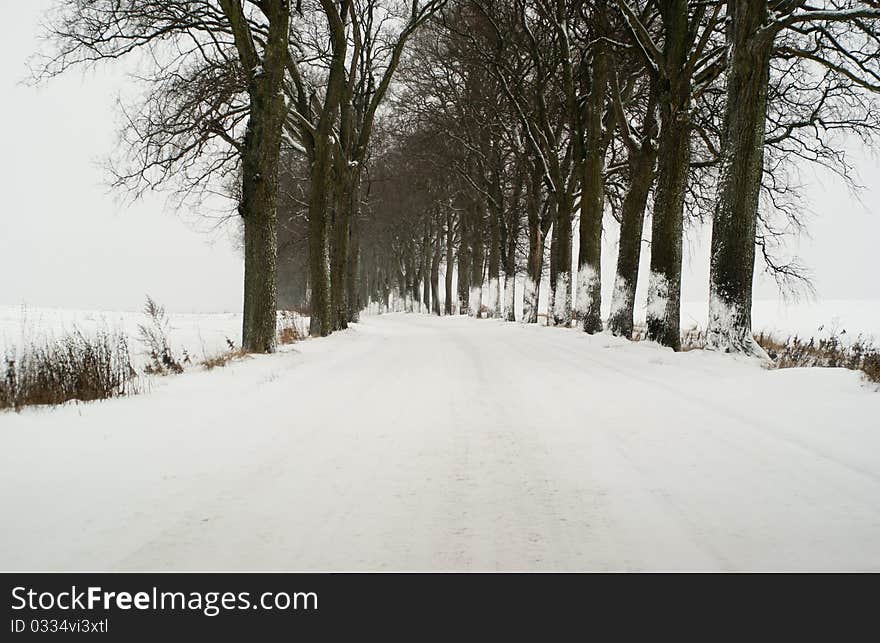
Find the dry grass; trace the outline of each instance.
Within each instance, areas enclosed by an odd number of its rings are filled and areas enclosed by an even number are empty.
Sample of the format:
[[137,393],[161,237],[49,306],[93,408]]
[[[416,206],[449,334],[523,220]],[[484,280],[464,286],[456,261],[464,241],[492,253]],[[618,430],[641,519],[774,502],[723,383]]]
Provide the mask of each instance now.
[[277,324],[277,340],[279,344],[284,345],[292,344],[301,340],[307,336],[302,317],[298,312],[285,310],[279,312]]
[[[304,339],[306,335],[302,316],[294,311],[279,311],[277,326],[277,340],[280,345],[289,345]],[[205,354],[199,363],[206,370],[211,370],[218,367],[224,367],[233,362],[249,358],[249,353],[240,347],[236,347],[235,343],[227,336],[226,341],[228,349],[222,352],[212,355]]]
[[875,351],[864,358],[862,364],[862,370],[869,381],[876,383],[880,383],[880,351]]
[[283,345],[292,344],[302,339],[296,328],[286,327],[279,330],[278,335],[278,342]]
[[144,347],[149,360],[144,370],[149,374],[161,375],[182,373],[185,365],[191,362],[188,354],[184,349],[179,356],[171,348],[168,337],[169,323],[164,307],[160,306],[151,297],[147,296],[143,312],[147,319],[147,323],[138,325],[138,338]]
[[814,338],[804,339],[794,335],[783,341],[769,334],[759,333],[755,337],[774,362],[777,368],[820,367],[836,367],[862,371],[869,381],[880,382],[880,348],[869,339],[860,335],[851,341],[845,341],[845,332],[833,334],[826,338]]
[[[127,338],[122,332],[101,330],[91,336],[76,329],[60,338],[29,343],[17,349],[11,348],[0,363],[0,409],[12,408],[18,410],[29,405],[56,405],[72,400],[88,401],[136,394],[142,390],[142,382],[133,366]],[[149,375],[180,374],[192,360],[186,350],[173,350],[168,339],[170,327],[164,308],[148,297],[144,309],[145,323],[138,325],[138,340],[143,346],[149,363],[142,369]],[[302,315],[293,311],[281,311],[278,320],[278,342],[283,345],[295,343],[306,337]],[[199,363],[207,371],[248,357],[247,353],[227,337],[227,350],[213,355],[205,355]]]
[[[782,340],[778,335],[762,332],[754,335],[757,342],[767,353],[776,368],[836,367],[862,371],[867,379],[872,382],[880,382],[880,347],[873,343],[870,338],[859,336],[854,340],[847,340],[845,331],[832,333],[828,338],[804,338],[794,335]],[[706,332],[697,327],[682,330],[682,351],[704,349],[706,345]],[[635,329],[633,335],[634,342],[644,340],[646,330],[643,325]]]
[[244,359],[250,356],[242,349],[235,349],[204,358],[200,365],[206,370],[211,370],[217,367],[225,367],[231,362]]
[[0,409],[13,408],[18,411],[26,406],[41,405],[56,405],[72,400],[89,401],[135,394],[141,391],[140,382],[133,367],[126,337],[122,332],[102,330],[93,335],[86,335],[77,328],[60,338],[28,343],[17,350],[11,348],[4,357],[5,371],[0,382]]
[[[303,318],[298,312],[285,310],[278,313],[277,326],[277,341],[279,345],[289,345],[300,341],[307,336],[304,327]],[[217,367],[224,367],[232,362],[247,358],[249,354],[244,349],[235,346],[234,342],[227,337],[226,342],[229,350],[213,355],[205,355],[199,364],[208,371]]]

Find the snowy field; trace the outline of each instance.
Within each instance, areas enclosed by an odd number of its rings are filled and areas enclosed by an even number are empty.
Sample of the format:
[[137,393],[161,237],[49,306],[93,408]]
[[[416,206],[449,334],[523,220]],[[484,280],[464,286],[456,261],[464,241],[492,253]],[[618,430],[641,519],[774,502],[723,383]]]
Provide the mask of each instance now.
[[[144,347],[138,340],[138,324],[146,324],[149,319],[141,312],[119,311],[96,311],[14,306],[0,306],[0,355],[7,347],[27,345],[31,341],[60,336],[76,328],[85,333],[92,333],[99,329],[123,331],[129,339],[129,346],[135,363],[140,364],[145,360]],[[167,313],[169,324],[169,339],[172,349],[178,354],[185,349],[195,362],[228,349],[227,338],[240,345],[242,313],[212,313],[206,314],[182,313]]]
[[[802,338],[822,337],[843,332],[852,337],[860,335],[873,338],[880,343],[880,300],[827,300],[812,302],[785,303],[778,300],[756,300],[753,304],[753,328],[755,332],[768,332],[784,338],[795,334]],[[681,322],[683,328],[692,326],[705,327],[709,305],[705,302],[682,302]],[[643,310],[640,321],[644,321]]]
[[880,395],[862,382],[858,373],[837,369],[766,370],[754,362],[699,351],[677,354],[647,343],[635,344],[607,336],[484,320],[397,314],[366,318],[348,331],[282,348],[279,355],[254,357],[225,368],[160,379],[147,396],[0,414],[0,568],[8,570],[672,570],[880,570]]
[[[771,332],[784,338],[794,334],[804,337],[820,337],[845,330],[847,335],[854,337],[860,334],[880,340],[880,300],[832,300],[786,304],[776,300],[758,300],[753,303],[753,330]],[[137,340],[137,325],[148,320],[142,312],[111,311],[93,311],[15,306],[0,306],[0,353],[4,347],[21,345],[32,339],[61,334],[74,328],[89,332],[101,327],[122,330],[131,338],[130,346],[136,361],[142,357],[142,347]],[[195,360],[216,354],[227,349],[227,338],[239,345],[241,329],[241,313],[168,313],[171,345],[177,352],[184,348]],[[704,326],[707,315],[707,305],[703,302],[682,302],[681,327]],[[644,308],[636,311],[636,323],[644,322]],[[518,284],[519,300],[522,291]],[[606,310],[611,301],[605,301]]]

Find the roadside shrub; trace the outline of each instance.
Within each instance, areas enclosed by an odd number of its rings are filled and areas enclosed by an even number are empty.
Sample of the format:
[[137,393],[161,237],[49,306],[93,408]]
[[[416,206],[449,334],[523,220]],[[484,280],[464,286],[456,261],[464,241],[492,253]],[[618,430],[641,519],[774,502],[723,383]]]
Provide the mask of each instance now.
[[237,349],[216,354],[212,356],[207,356],[202,360],[201,365],[205,370],[211,370],[217,367],[224,367],[231,362],[237,360],[246,358],[249,355],[242,349]]
[[816,367],[839,367],[854,370],[861,370],[869,381],[880,382],[880,347],[874,345],[869,338],[858,336],[854,341],[844,341],[845,331],[822,338],[814,338],[804,339],[794,335],[783,341],[763,332],[756,335],[756,339],[772,359],[777,368]]
[[179,374],[183,372],[184,365],[191,362],[190,358],[185,349],[179,357],[172,350],[168,339],[169,323],[164,307],[160,306],[148,295],[142,312],[147,318],[146,324],[138,324],[138,339],[145,348],[150,362],[144,367],[145,373],[163,375],[170,373]]
[[22,346],[17,350],[8,350],[4,357],[4,370],[0,385],[0,409],[11,408],[18,410],[26,406],[59,404],[72,400],[88,401],[131,395],[140,392],[140,383],[132,364],[127,340],[123,332],[102,330],[93,335],[87,335],[76,329],[57,339],[47,339],[42,342],[31,342]]
[[706,332],[695,326],[694,327],[683,329],[681,333],[681,351],[688,351],[698,349],[704,349],[706,345]]
[[228,350],[222,352],[211,356],[205,355],[200,364],[206,370],[211,370],[217,367],[224,367],[232,361],[246,358],[249,355],[241,348],[237,348],[232,340],[227,337],[226,342]]
[[[776,368],[837,367],[863,371],[866,379],[872,382],[880,382],[880,346],[875,345],[869,337],[859,336],[851,342],[846,339],[846,332],[833,330],[829,336],[820,338],[802,338],[796,335],[783,339],[771,333],[761,332],[754,335],[756,341],[767,353]],[[695,326],[682,330],[681,351],[687,351],[706,348],[706,332]],[[646,326],[640,325],[633,330],[633,341],[643,341],[646,337]]]
[[[706,335],[705,331],[696,326],[681,329],[681,351],[684,352],[692,350],[704,349],[706,344]],[[634,326],[632,333],[632,341],[647,341],[647,326],[644,324],[638,324]]]
[[279,311],[277,319],[277,339],[278,343],[284,345],[294,343],[303,339],[306,335],[302,318],[299,314],[293,311],[283,310],[285,311]]
[[875,350],[863,359],[862,369],[867,379],[872,382],[876,383],[880,383],[880,350]]

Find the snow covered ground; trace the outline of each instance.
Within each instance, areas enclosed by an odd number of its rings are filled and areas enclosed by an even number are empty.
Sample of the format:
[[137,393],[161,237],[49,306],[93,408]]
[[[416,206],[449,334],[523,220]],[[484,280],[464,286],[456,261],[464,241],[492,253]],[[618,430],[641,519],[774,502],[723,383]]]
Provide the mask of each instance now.
[[767,371],[755,363],[699,351],[677,354],[647,343],[634,344],[607,336],[484,320],[396,314],[368,318],[348,331],[286,347],[279,355],[254,357],[226,368],[160,379],[149,394],[126,399],[0,414],[0,568],[8,570],[131,570],[258,569],[311,570],[434,569],[455,570],[640,570],[649,569],[802,570],[880,570],[880,395],[861,382],[858,373],[835,369]]
[[[754,332],[769,332],[784,338],[795,334],[803,338],[828,336],[846,331],[846,335],[853,337],[860,335],[873,338],[880,343],[880,300],[837,300],[828,299],[819,301],[804,301],[793,303],[786,303],[780,300],[757,300],[753,302],[752,316]],[[696,326],[705,328],[709,305],[703,301],[697,302],[687,301],[682,303],[681,323],[683,327]]]
[[[855,337],[861,334],[880,342],[880,300],[829,300],[786,304],[777,300],[756,300],[753,306],[754,331],[774,332],[783,338],[796,334],[802,337],[823,336],[845,330],[848,336]],[[131,349],[136,362],[143,358],[143,348],[137,340],[137,325],[148,321],[141,311],[98,311],[0,305],[0,354],[5,347],[21,345],[31,338],[59,335],[74,328],[90,332],[100,327],[123,330],[129,337]],[[239,345],[241,329],[241,313],[225,312],[221,313],[168,313],[170,328],[169,338],[172,348],[178,352],[184,349],[196,360],[227,350],[227,338]],[[707,314],[707,303],[684,301],[682,305],[681,319],[683,328],[695,326],[704,327]],[[636,323],[644,323],[644,307],[636,310]],[[517,282],[517,292],[521,310],[522,284]],[[611,299],[604,300],[606,317]]]

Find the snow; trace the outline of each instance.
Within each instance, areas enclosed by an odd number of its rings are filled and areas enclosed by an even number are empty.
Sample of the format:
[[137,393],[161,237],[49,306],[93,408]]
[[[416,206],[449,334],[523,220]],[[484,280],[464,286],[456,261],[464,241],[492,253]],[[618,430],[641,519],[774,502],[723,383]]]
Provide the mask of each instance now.
[[503,297],[504,295],[502,314],[507,316],[511,310],[514,310],[514,314],[516,314],[515,306],[516,298],[516,279],[514,275],[505,276],[504,291]]
[[570,273],[561,270],[557,275],[556,288],[554,295],[553,315],[558,320],[570,320],[571,316],[571,302],[572,294],[570,284]]
[[647,319],[666,319],[667,313],[669,294],[669,283],[665,275],[651,271],[649,278],[648,297],[646,312]]
[[677,354],[647,342],[632,343],[604,334],[592,336],[573,330],[459,317],[389,314],[367,317],[347,331],[281,348],[279,354],[253,357],[224,368],[159,379],[148,394],[125,399],[0,414],[0,510],[6,518],[0,534],[0,568],[8,570],[394,570],[712,570],[880,570],[880,396],[853,372],[837,369],[764,370],[756,361],[701,351]]
[[527,274],[523,279],[523,285],[520,291],[522,294],[523,304],[521,309],[524,317],[528,319],[537,314],[537,309],[539,304],[538,289],[537,283]]
[[614,283],[614,288],[612,296],[609,317],[614,317],[620,313],[620,311],[626,307],[632,295],[632,290],[627,283],[626,279],[619,275],[616,275]]
[[731,302],[726,301],[719,293],[713,291],[710,295],[708,321],[706,328],[706,348],[712,350],[719,350],[727,352],[738,352],[766,360],[770,359],[762,347],[758,344],[750,330],[749,324],[744,324],[742,308]]
[[[791,335],[798,335],[803,338],[837,335],[846,330],[844,338],[855,338],[860,335],[880,340],[880,300],[836,299],[817,301],[783,302],[775,300],[754,300],[752,308],[752,326],[754,331],[767,332],[784,339]],[[684,301],[682,305],[682,327],[695,326],[705,327],[708,316],[708,302]]]
[[478,286],[472,286],[469,291],[468,313],[469,315],[478,317],[481,315],[482,299],[482,285]]
[[577,311],[581,314],[586,314],[592,306],[592,294],[599,278],[598,273],[592,265],[584,264],[578,269],[577,278],[576,300],[577,304]]
[[[8,348],[24,346],[31,340],[39,341],[45,338],[57,337],[76,328],[87,334],[102,329],[123,331],[129,338],[129,347],[136,365],[145,361],[144,349],[137,340],[138,324],[147,323],[147,318],[142,312],[124,311],[98,311],[16,306],[0,306],[0,356]],[[170,346],[177,355],[184,349],[195,359],[212,356],[228,350],[227,339],[233,341],[236,346],[240,344],[242,313],[168,313]]]
[[487,304],[489,316],[500,316],[501,313],[500,300],[499,281],[496,277],[488,280],[488,299]]

